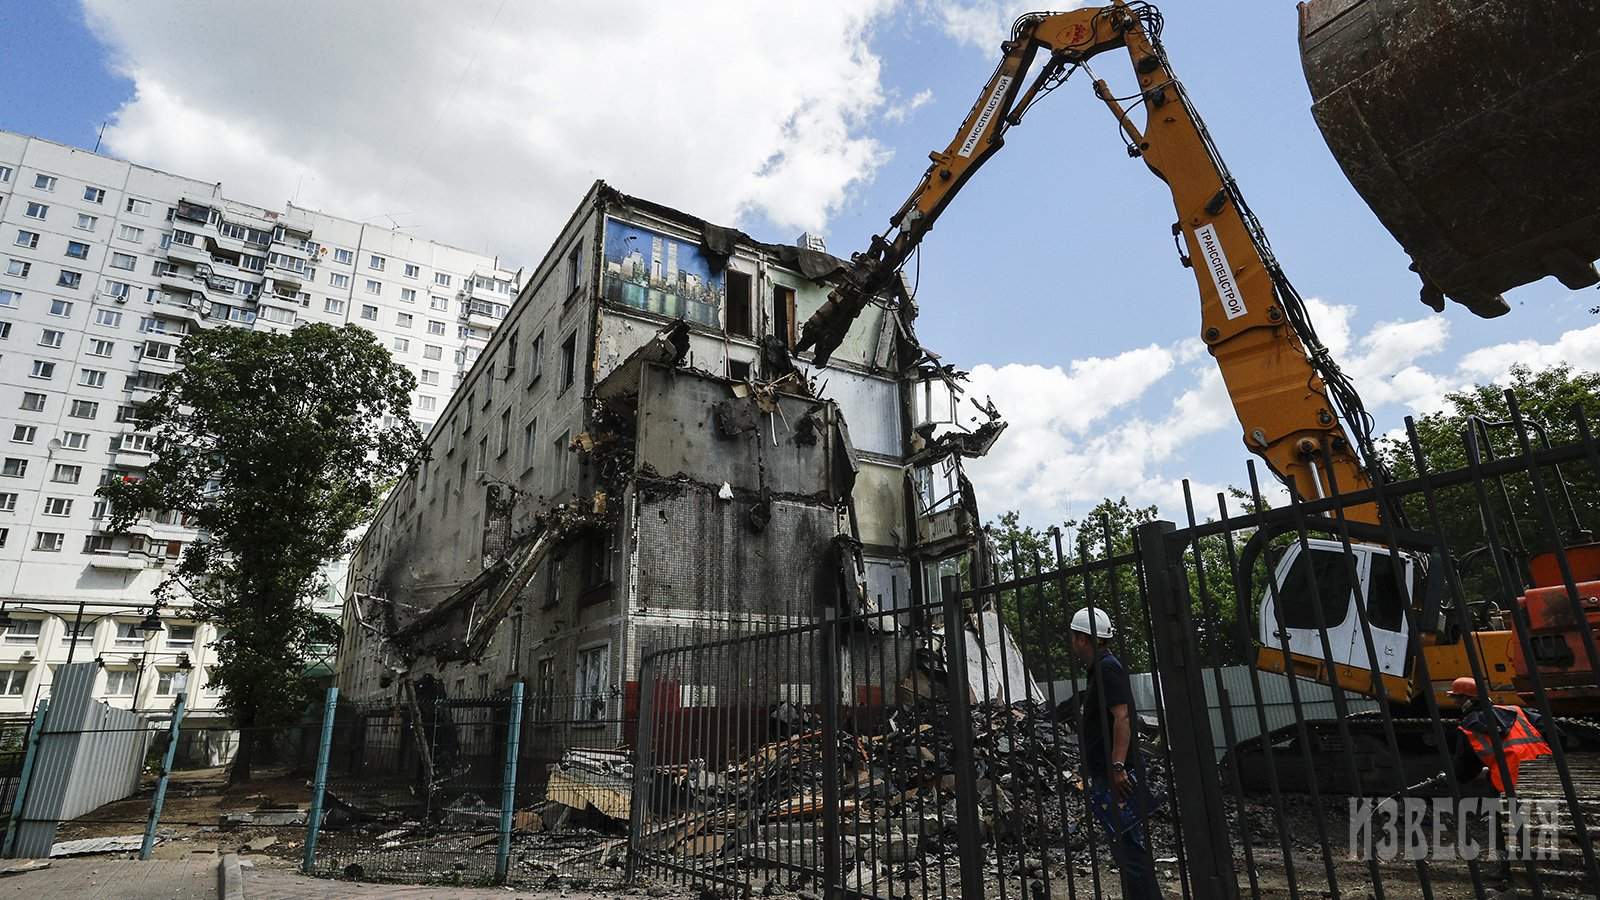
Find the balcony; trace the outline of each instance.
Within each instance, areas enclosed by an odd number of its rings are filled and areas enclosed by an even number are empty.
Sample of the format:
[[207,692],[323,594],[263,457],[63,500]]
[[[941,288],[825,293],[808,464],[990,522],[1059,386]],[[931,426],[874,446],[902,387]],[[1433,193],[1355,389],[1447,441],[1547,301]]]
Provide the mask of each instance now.
[[198,245],[182,244],[175,240],[166,248],[169,259],[194,265],[209,265],[211,261],[211,254],[205,249]]
[[97,551],[89,554],[89,566],[96,569],[134,571],[143,570],[149,565],[143,556],[132,556],[124,552],[108,551]]

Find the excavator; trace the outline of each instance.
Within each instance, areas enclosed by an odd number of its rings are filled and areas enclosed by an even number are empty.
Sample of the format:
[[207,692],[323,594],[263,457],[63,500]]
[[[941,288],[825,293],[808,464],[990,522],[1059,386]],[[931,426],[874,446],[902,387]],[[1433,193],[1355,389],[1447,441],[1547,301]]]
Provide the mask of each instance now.
[[[1351,182],[1413,259],[1423,302],[1441,310],[1447,297],[1488,318],[1508,311],[1500,292],[1552,274],[1571,288],[1596,283],[1592,259],[1600,254],[1600,179],[1578,163],[1600,144],[1600,121],[1588,106],[1600,85],[1600,15],[1595,4],[1540,0],[1314,0],[1300,5],[1301,47],[1316,120]],[[1389,480],[1374,445],[1374,422],[1352,383],[1334,362],[1160,43],[1163,15],[1147,1],[1119,0],[1107,6],[1021,16],[1002,47],[1003,57],[947,147],[936,151],[915,189],[804,326],[797,348],[825,362],[867,302],[891,292],[900,271],[949,204],[1035,104],[1082,69],[1121,130],[1128,151],[1169,188],[1177,212],[1171,229],[1181,264],[1193,270],[1200,296],[1200,337],[1216,362],[1242,427],[1244,443],[1296,497],[1309,501],[1366,491]],[[1491,620],[1464,629],[1440,615],[1445,557],[1390,509],[1369,500],[1345,505],[1331,536],[1287,546],[1257,607],[1257,669],[1293,674],[1371,697],[1393,710],[1402,754],[1417,748],[1422,761],[1389,758],[1372,716],[1363,731],[1366,788],[1381,789],[1438,759],[1416,714],[1431,699],[1447,713],[1456,705],[1445,689],[1456,676],[1471,675],[1496,703],[1534,704],[1531,672],[1537,668],[1558,717],[1600,710],[1600,673],[1595,667],[1600,601],[1588,600],[1575,619],[1574,580],[1583,597],[1600,596],[1600,544],[1535,557],[1521,603],[1528,634]],[[1127,52],[1138,91],[1119,97],[1087,65],[1106,51]],[[1287,790],[1297,781],[1336,777],[1342,766],[1311,766],[1324,771],[1277,772]],[[1248,597],[1259,541],[1243,558],[1239,598]],[[1524,165],[1548,167],[1527,175],[1522,193],[1513,182]],[[1335,723],[1321,722],[1318,733],[1332,739]]]

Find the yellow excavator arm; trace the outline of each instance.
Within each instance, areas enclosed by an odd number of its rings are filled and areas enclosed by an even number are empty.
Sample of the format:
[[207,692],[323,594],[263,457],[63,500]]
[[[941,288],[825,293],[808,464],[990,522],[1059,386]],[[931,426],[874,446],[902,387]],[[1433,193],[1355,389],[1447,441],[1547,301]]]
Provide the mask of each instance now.
[[[1178,218],[1172,233],[1182,238],[1181,260],[1194,270],[1201,297],[1201,337],[1216,360],[1243,429],[1245,444],[1303,499],[1356,491],[1369,487],[1368,469],[1377,465],[1371,450],[1371,422],[1353,389],[1316,338],[1300,298],[1289,285],[1160,46],[1160,13],[1146,2],[1119,2],[1107,7],[1027,15],[1018,19],[999,65],[946,149],[930,153],[931,164],[914,191],[891,219],[889,236],[874,236],[869,250],[855,257],[842,282],[804,326],[798,349],[814,348],[818,363],[827,360],[866,303],[890,289],[899,270],[967,180],[1002,146],[1007,129],[1019,123],[1029,107],[1102,51],[1125,47],[1139,81],[1137,95],[1115,98],[1103,80],[1094,81],[1094,90],[1118,119],[1132,156],[1139,157],[1171,190]],[[1345,510],[1350,520],[1377,523],[1377,509],[1370,504]],[[1041,51],[1049,56],[1025,90],[1022,80]],[[1146,111],[1142,130],[1128,113],[1140,105]],[[1354,429],[1358,443],[1353,444],[1344,426]]]

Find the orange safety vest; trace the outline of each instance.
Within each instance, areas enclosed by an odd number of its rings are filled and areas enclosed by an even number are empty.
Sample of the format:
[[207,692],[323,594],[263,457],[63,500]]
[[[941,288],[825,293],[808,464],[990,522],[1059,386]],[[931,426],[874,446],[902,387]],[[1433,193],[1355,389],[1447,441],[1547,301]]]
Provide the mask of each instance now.
[[1519,768],[1523,761],[1535,759],[1553,754],[1551,748],[1521,707],[1495,706],[1487,710],[1486,715],[1464,718],[1458,728],[1467,736],[1473,750],[1488,771],[1491,783],[1500,794],[1507,792],[1502,780],[1501,768],[1496,759],[1494,741],[1483,728],[1491,723],[1505,727],[1500,743],[1513,790],[1517,781]]

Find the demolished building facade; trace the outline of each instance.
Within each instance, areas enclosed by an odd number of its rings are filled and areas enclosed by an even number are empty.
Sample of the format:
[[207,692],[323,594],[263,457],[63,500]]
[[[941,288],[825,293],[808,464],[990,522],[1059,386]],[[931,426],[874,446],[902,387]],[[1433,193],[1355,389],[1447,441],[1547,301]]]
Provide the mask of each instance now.
[[[417,703],[418,683],[432,696],[483,696],[520,680],[526,687],[533,716],[594,725],[585,746],[616,744],[634,708],[641,654],[686,640],[816,621],[830,607],[840,614],[911,607],[937,598],[940,574],[982,572],[977,507],[959,460],[984,453],[1005,426],[991,405],[966,403],[957,373],[917,343],[914,300],[903,288],[866,311],[824,368],[791,353],[798,325],[823,303],[844,263],[813,247],[770,244],[597,183],[581,201],[427,438],[427,454],[391,492],[351,560],[338,684],[351,701]],[[780,694],[809,704],[812,684],[802,665]],[[685,685],[682,703],[716,703]],[[890,628],[921,624],[885,617]]]

